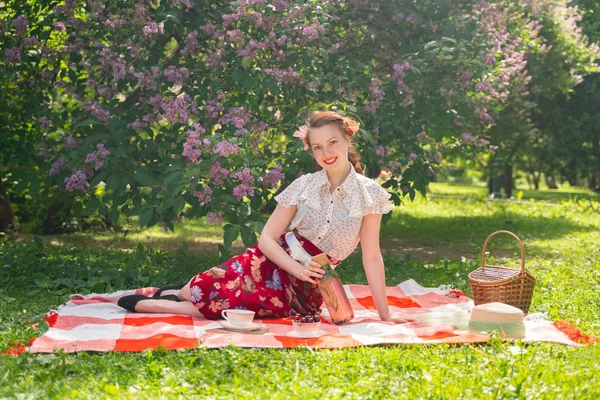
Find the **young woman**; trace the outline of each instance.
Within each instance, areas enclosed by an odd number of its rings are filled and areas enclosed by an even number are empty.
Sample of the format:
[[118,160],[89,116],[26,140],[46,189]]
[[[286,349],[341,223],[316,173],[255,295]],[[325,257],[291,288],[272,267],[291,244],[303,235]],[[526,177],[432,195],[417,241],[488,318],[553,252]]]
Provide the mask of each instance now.
[[378,314],[383,321],[405,322],[400,313],[390,313],[386,295],[384,265],[379,246],[381,215],[394,209],[389,200],[390,195],[375,181],[363,175],[360,160],[350,138],[358,131],[359,124],[351,119],[331,111],[313,113],[307,126],[303,126],[294,136],[302,137],[305,147],[316,159],[318,172],[301,175],[274,199],[279,203],[261,232],[259,242],[240,255],[195,276],[184,287],[167,287],[158,290],[153,297],[138,295],[125,296],[119,300],[119,305],[129,311],[183,314],[214,319],[220,318],[222,310],[232,308],[254,310],[258,317],[283,317],[320,308],[323,301],[316,282],[324,273],[319,264],[313,261],[302,264],[292,258],[284,236],[291,229],[302,246],[310,255],[326,253],[334,267],[349,256],[360,242],[363,264]]

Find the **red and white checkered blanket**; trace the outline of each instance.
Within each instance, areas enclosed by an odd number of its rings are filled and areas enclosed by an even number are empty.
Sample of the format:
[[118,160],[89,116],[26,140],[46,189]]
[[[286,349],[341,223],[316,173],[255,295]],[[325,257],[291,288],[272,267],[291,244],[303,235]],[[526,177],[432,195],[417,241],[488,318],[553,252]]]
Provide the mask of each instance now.
[[[383,322],[378,318],[368,286],[348,284],[345,288],[355,313],[355,320],[342,326],[336,326],[323,319],[322,329],[329,333],[317,338],[297,338],[286,336],[292,329],[291,319],[262,319],[267,329],[256,333],[237,333],[226,331],[215,321],[187,316],[159,314],[129,313],[115,304],[119,297],[135,293],[152,295],[157,288],[148,288],[105,294],[77,296],[46,317],[50,327],[43,335],[35,339],[26,350],[33,353],[45,353],[61,349],[66,352],[89,351],[122,351],[135,352],[151,348],[177,349],[198,347],[217,348],[232,345],[240,347],[291,348],[305,346],[316,348],[338,348],[382,344],[469,343],[489,341],[489,335],[457,330],[453,325],[426,326],[413,322],[398,324]],[[471,311],[473,305],[472,300],[459,291],[443,288],[424,288],[412,279],[387,289],[390,310],[407,313]],[[554,323],[543,318],[527,320],[525,342],[553,342],[574,345],[579,345],[589,338],[567,324]]]

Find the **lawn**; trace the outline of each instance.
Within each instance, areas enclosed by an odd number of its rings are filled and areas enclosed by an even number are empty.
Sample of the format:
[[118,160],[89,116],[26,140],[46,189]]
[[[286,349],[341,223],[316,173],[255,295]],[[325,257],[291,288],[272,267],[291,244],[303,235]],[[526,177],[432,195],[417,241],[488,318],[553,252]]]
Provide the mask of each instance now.
[[[600,345],[576,348],[550,344],[521,345],[496,341],[482,346],[396,346],[317,351],[306,349],[273,350],[228,348],[219,350],[153,351],[138,353],[22,355],[18,357],[0,356],[0,398],[154,398],[187,397],[240,398],[470,398],[485,399],[508,398],[599,398],[600,386],[597,377],[600,366]],[[482,243],[490,232],[505,228],[517,234],[524,241],[527,267],[538,280],[531,312],[546,311],[552,319],[566,319],[593,336],[600,336],[600,296],[600,211],[596,195],[583,191],[541,193],[539,197],[524,196],[517,202],[487,202],[484,191],[435,183],[428,200],[420,198],[395,209],[391,220],[382,229],[387,284],[392,286],[412,277],[425,286],[450,284],[470,294],[466,275],[478,266]],[[219,262],[215,252],[183,250],[192,241],[218,240],[220,229],[199,222],[177,226],[176,234],[164,233],[159,229],[124,234],[79,234],[29,240],[31,236],[1,239],[0,246],[0,352],[8,349],[13,342],[25,342],[41,333],[30,326],[39,322],[41,331],[45,330],[44,313],[66,301],[71,293],[85,293],[181,282]],[[515,239],[497,236],[491,240],[489,262],[516,265],[518,257]],[[451,257],[424,261],[418,254],[397,257],[392,244],[409,241]],[[345,282],[366,284],[359,254],[353,254],[339,270]],[[441,251],[452,247],[455,253]]]

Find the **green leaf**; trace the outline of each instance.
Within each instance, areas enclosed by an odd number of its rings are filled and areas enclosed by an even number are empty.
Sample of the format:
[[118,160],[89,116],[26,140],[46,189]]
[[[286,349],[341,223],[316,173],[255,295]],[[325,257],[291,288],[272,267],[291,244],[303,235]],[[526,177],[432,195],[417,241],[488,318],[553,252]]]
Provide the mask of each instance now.
[[51,283],[51,282],[50,278],[46,275],[41,273],[34,273],[31,277],[36,285],[43,288],[48,288]]
[[242,226],[241,229],[241,234],[243,242],[245,246],[250,247],[255,245],[257,241],[257,238],[255,232],[250,228],[246,226]]
[[119,217],[120,213],[118,208],[117,207],[113,207],[111,210],[110,216],[110,220],[113,225],[116,225],[118,222]]
[[147,226],[151,219],[153,218],[154,214],[154,209],[151,208],[147,210],[141,215],[139,222],[140,222],[140,226],[143,227]]
[[106,188],[110,190],[115,190],[119,187],[120,181],[120,176],[115,174],[111,174],[108,178],[106,182]]
[[39,193],[40,187],[40,180],[37,178],[33,178],[29,186],[29,194],[33,197],[34,197]]
[[93,211],[99,207],[100,207],[101,203],[99,199],[94,197],[95,198],[90,199],[85,205],[86,209],[90,211],[90,212]]
[[79,127],[93,125],[100,124],[100,122],[96,120],[92,119],[87,119],[85,120],[80,122],[74,125],[74,127]]
[[224,244],[227,249],[229,249],[230,248],[232,243],[237,239],[240,233],[240,226],[238,225],[233,225],[229,224],[225,226],[224,233]]
[[186,201],[182,198],[177,198],[173,200],[173,204],[172,208],[174,212],[178,215],[182,212],[186,204]]
[[231,253],[224,245],[220,244],[218,245],[219,251],[219,258],[220,262],[223,262],[231,258]]
[[169,185],[173,182],[177,181],[178,180],[180,181],[183,177],[183,172],[181,171],[177,171],[168,175],[164,178],[164,183],[165,185]]
[[151,174],[150,174],[146,172],[138,172],[134,174],[134,180],[138,182],[141,186],[149,186],[154,185],[155,181]]
[[243,71],[239,70],[235,70],[232,75],[235,82],[240,83],[244,80],[244,75]]

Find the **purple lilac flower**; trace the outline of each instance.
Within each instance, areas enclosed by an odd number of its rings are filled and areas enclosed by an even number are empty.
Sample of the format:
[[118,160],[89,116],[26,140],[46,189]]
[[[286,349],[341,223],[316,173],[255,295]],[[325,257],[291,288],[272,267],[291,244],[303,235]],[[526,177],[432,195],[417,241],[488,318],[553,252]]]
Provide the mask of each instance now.
[[460,140],[462,144],[468,144],[473,143],[474,139],[474,138],[471,134],[467,133],[462,133]]
[[344,42],[339,42],[334,44],[333,44],[330,49],[331,53],[337,53],[342,46],[343,48]]
[[193,56],[197,54],[200,48],[200,46],[198,40],[198,33],[197,31],[193,31],[186,36],[185,42],[185,46],[182,51],[183,56],[184,55],[188,54]]
[[165,78],[166,76],[167,81],[172,82],[175,86],[182,86],[189,77],[189,71],[186,67],[178,68],[173,66],[169,66],[164,72]]
[[251,185],[253,184],[255,179],[252,175],[249,168],[245,168],[244,171],[231,173],[230,176],[233,178],[239,179],[242,183],[247,185]]
[[212,199],[212,194],[213,192],[211,187],[210,186],[206,186],[202,192],[198,192],[194,193],[194,196],[197,197],[198,201],[199,201],[201,206],[203,206],[209,203]]
[[159,33],[162,34],[164,33],[164,25],[163,23],[157,24],[154,22],[149,22],[142,30],[143,34],[146,36]]
[[77,142],[72,136],[67,136],[64,143],[64,146],[71,150],[72,150],[78,147],[79,144]]
[[64,23],[60,21],[55,21],[57,22],[53,22],[53,24],[52,24],[54,28],[60,31],[65,31],[66,29],[66,27]]
[[98,153],[103,157],[101,158],[105,158],[110,155],[110,153],[109,151],[105,149],[104,144],[100,143],[99,142],[96,146],[97,150],[98,148]]
[[375,77],[371,82],[370,88],[371,94],[371,102],[365,106],[365,111],[366,111],[372,114],[375,114],[380,106],[385,96],[385,92],[381,88],[381,81]]
[[75,190],[80,190],[85,193],[87,192],[87,188],[88,184],[86,175],[83,171],[79,170],[76,173],[69,177],[65,178],[66,189],[70,192],[72,192]]
[[218,211],[220,212],[215,213],[211,211],[207,213],[207,216],[206,221],[210,224],[215,224],[219,225],[222,224],[223,220],[223,211]]
[[283,70],[275,68],[271,69],[264,69],[264,73],[270,76],[273,76],[274,78],[287,84],[292,84],[298,82],[301,78],[299,73],[292,70],[290,66],[287,70]]
[[107,124],[110,117],[110,113],[106,110],[103,109],[97,101],[85,101],[83,104],[83,108],[90,113],[100,122]]
[[67,162],[67,158],[60,156],[57,160],[51,167],[49,174],[52,175],[56,175],[60,173],[66,166]]
[[137,118],[136,119],[133,123],[129,123],[127,124],[127,128],[132,128],[138,133],[149,126],[149,124],[140,120],[141,119]]
[[191,9],[193,6],[190,1],[191,0],[173,0],[172,3],[173,6],[177,6],[180,3],[184,4],[188,9]]
[[417,157],[417,155],[413,152],[411,152],[409,156],[409,157],[411,161],[415,161]]
[[33,46],[39,44],[39,43],[38,39],[34,36],[33,36],[23,39],[23,44],[26,46]]
[[113,78],[116,83],[117,82],[122,79],[126,78],[126,73],[127,65],[124,59],[119,58],[115,60],[114,61],[112,65],[113,74]]
[[26,33],[27,32],[28,24],[28,20],[26,16],[24,15],[20,15],[12,21],[12,26],[14,27],[16,34],[22,35]]
[[224,111],[224,108],[221,102],[225,97],[225,93],[219,92],[216,97],[209,97],[207,104],[204,108],[208,115],[208,118],[219,118],[220,113]]
[[171,123],[177,123],[178,121],[182,123],[186,123],[189,117],[188,109],[192,101],[191,96],[184,92],[183,94],[174,99],[168,100],[163,100],[161,104],[161,108],[165,111],[164,117]]
[[492,65],[495,63],[495,59],[492,53],[490,52],[489,52],[485,54],[481,54],[480,59],[481,57],[482,62],[487,65]]
[[207,175],[208,178],[213,180],[213,181],[215,185],[219,185],[223,183],[225,178],[229,175],[229,171],[226,169],[221,167],[219,162],[216,162],[212,164],[211,169]]
[[242,183],[234,187],[233,191],[233,195],[238,199],[238,201],[242,200],[242,198],[246,196],[250,197],[254,196],[254,188],[251,186]]
[[480,138],[474,142],[475,146],[480,148],[481,147],[487,146],[490,142],[489,141],[485,139]]
[[149,71],[144,69],[142,72],[136,72],[133,67],[130,67],[129,73],[136,77],[141,89],[147,89],[156,90],[158,86],[157,85],[159,78],[160,68],[157,66],[153,66]]
[[223,140],[217,144],[217,151],[220,155],[224,157],[228,157],[233,154],[238,154],[240,150],[240,148],[236,145],[226,140]]
[[269,187],[276,189],[278,188],[281,180],[285,178],[285,176],[282,171],[282,166],[278,165],[267,172],[262,178],[261,184],[265,189]]
[[5,49],[6,61],[9,64],[15,63],[21,61],[21,49],[17,47],[14,47],[10,48]]
[[492,117],[487,113],[487,109],[485,108],[480,108],[482,109],[477,108],[475,111],[479,118],[485,121],[492,121]]
[[40,124],[40,128],[46,131],[46,133],[49,129],[50,125],[54,124],[53,123],[53,121],[48,119],[44,116],[41,116],[38,120]]
[[156,113],[160,111],[160,107],[162,103],[162,97],[160,94],[156,94],[156,95],[151,97],[148,99],[148,103],[154,107],[153,111]]
[[485,81],[481,82],[480,82],[475,85],[475,90],[480,91],[486,92],[491,90],[492,88],[489,82]]
[[51,155],[46,144],[42,142],[37,145],[40,147],[40,152],[37,154],[41,157],[46,158],[50,158],[51,156]]
[[205,129],[198,124],[195,124],[194,130],[189,131],[187,136],[186,141],[183,146],[183,151],[182,155],[188,159],[195,164],[198,164],[200,157],[202,153],[200,149],[203,143],[200,140],[200,136],[205,133]]

